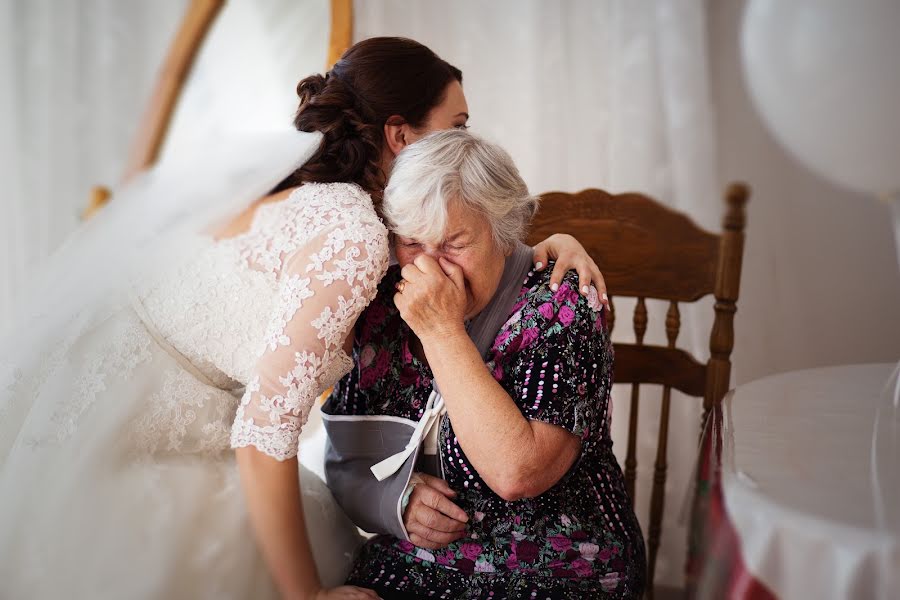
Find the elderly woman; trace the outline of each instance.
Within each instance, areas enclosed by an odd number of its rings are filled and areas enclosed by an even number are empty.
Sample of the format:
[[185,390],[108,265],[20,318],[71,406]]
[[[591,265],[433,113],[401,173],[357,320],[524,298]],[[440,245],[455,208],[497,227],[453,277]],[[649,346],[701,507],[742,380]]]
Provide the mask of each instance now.
[[[397,158],[384,199],[384,215],[394,233],[394,247],[399,265],[389,270],[376,299],[357,323],[353,371],[338,384],[329,402],[331,411],[345,415],[385,414],[415,422],[422,418],[436,383],[447,409],[437,428],[435,476],[417,475],[403,515],[407,539],[383,534],[368,541],[356,561],[348,583],[373,588],[384,598],[633,598],[643,593],[645,565],[643,539],[612,450],[608,417],[613,357],[602,307],[594,291],[585,298],[577,292],[577,278],[571,271],[559,286],[550,285],[549,271],[535,272],[526,259],[519,273],[509,278],[509,263],[525,247],[520,242],[537,207],[509,156],[500,148],[459,130],[434,134],[408,147]],[[466,327],[506,286],[512,291],[487,353],[487,366]]]

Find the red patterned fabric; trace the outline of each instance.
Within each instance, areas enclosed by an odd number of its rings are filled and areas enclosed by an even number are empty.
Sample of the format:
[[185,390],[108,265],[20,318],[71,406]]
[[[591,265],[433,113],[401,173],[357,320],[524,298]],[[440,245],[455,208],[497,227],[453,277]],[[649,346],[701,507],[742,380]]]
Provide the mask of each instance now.
[[709,599],[748,600],[776,600],[776,596],[747,569],[741,554],[740,541],[727,513],[721,485],[722,423],[722,409],[717,404],[710,413],[704,429],[699,468],[693,505],[687,567],[688,597],[703,600]]

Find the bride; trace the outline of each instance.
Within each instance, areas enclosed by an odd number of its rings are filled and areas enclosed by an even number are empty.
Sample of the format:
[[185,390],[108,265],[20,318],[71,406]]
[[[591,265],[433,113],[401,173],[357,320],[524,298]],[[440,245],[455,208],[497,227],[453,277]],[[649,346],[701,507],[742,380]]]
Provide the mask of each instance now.
[[[432,130],[466,126],[468,114],[459,71],[416,42],[397,38],[373,38],[351,47],[329,73],[305,78],[298,86],[297,132],[232,148],[209,148],[177,165],[163,165],[126,187],[109,207],[61,249],[24,315],[0,346],[0,598],[375,598],[374,592],[341,585],[361,539],[319,478],[297,464],[298,438],[316,398],[353,366],[347,354],[353,323],[373,297],[389,263],[388,234],[376,210],[395,153]],[[566,268],[578,268],[583,285],[603,280],[576,240],[556,235],[536,248],[536,262],[557,255],[560,280]]]

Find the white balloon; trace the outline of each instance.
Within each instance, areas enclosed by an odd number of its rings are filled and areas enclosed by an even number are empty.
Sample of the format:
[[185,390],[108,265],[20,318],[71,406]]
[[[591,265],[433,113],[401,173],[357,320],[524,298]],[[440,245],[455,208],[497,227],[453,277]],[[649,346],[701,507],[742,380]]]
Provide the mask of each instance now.
[[900,193],[900,0],[750,0],[744,13],[741,43],[743,65],[751,97],[769,128],[784,146],[806,165],[828,179],[856,190],[879,194]]

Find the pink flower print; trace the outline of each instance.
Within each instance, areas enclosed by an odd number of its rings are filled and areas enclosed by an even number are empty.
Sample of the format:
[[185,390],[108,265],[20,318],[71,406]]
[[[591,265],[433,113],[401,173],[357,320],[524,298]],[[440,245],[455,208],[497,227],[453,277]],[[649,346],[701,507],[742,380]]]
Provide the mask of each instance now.
[[605,592],[609,592],[613,591],[618,587],[619,581],[619,573],[614,572],[605,574],[600,580],[601,586]]
[[363,368],[367,368],[372,362],[375,357],[376,353],[374,348],[370,345],[366,345],[363,349],[360,355],[360,366]]
[[422,548],[416,548],[416,557],[424,561],[431,562],[435,562],[435,556],[430,552]]
[[407,364],[401,371],[399,377],[399,384],[403,387],[408,387],[418,383],[419,376],[415,368],[411,365]]
[[568,564],[565,561],[556,559],[550,562],[547,566],[551,569],[559,569],[564,567]]
[[598,554],[599,550],[599,546],[595,544],[589,543],[579,543],[578,549],[582,557],[583,558],[588,561],[594,561]]
[[375,373],[374,369],[371,368],[367,369],[363,369],[361,374],[360,381],[359,385],[360,389],[367,389],[373,386],[379,379],[379,378]]
[[407,553],[411,552],[415,547],[412,543],[406,540],[400,540],[398,543],[398,547],[402,552]]
[[413,356],[411,353],[408,342],[404,341],[401,345],[401,359],[404,364],[408,364],[412,362]]
[[506,560],[506,565],[507,569],[511,570],[515,570],[519,568],[519,562],[515,553],[512,553]]
[[604,306],[600,300],[600,298],[596,288],[592,284],[589,288],[587,299],[588,305],[594,312],[599,312]]
[[449,559],[447,555],[438,555],[436,558],[436,562],[441,565],[448,566],[451,564],[451,559],[450,557]]
[[614,554],[615,548],[611,549],[607,547],[601,550],[597,556],[601,562],[607,562]]
[[475,566],[474,568],[475,572],[487,573],[491,573],[495,572],[495,567],[491,563],[484,559],[480,559],[475,562]]
[[502,366],[498,361],[493,367],[491,371],[492,371],[492,375],[494,379],[498,381],[502,380],[504,373]]
[[521,562],[532,563],[537,559],[539,552],[539,547],[535,543],[528,540],[523,540],[514,544],[514,551]]
[[[527,296],[523,298],[517,301],[517,302],[513,307],[511,312],[514,313],[518,312],[520,309],[524,307],[527,302]],[[528,289],[523,287],[523,291],[527,290]]]
[[474,516],[474,521],[477,522],[481,522],[484,518],[485,514],[484,513],[479,511],[475,511]]
[[540,333],[539,329],[535,327],[531,327],[523,331],[521,337],[520,349],[523,349],[531,345],[534,341],[538,339]]
[[492,349],[496,350],[505,343],[507,342],[511,334],[507,329],[498,335],[494,341]]
[[560,522],[564,527],[568,527],[572,524],[571,520],[567,515],[563,514],[560,518]]
[[470,560],[475,561],[480,554],[482,553],[483,549],[481,545],[479,544],[469,542],[461,545],[460,550],[465,557]]
[[526,538],[525,534],[518,531],[512,531],[511,534],[514,540],[519,541],[520,541]]
[[563,282],[553,297],[556,302],[561,304],[566,302],[574,304],[578,302],[579,298],[578,292],[571,287],[570,284]]
[[553,296],[554,301],[561,303],[566,301],[570,288],[568,282],[563,282],[556,291]]
[[565,305],[560,308],[558,315],[560,321],[564,327],[568,327],[574,319],[575,315],[574,311],[569,307],[569,306]]
[[457,561],[456,561],[454,566],[461,572],[467,575],[471,575],[474,571],[474,561],[466,558],[463,558]]
[[502,329],[508,328],[516,323],[521,319],[522,315],[521,307],[515,309],[513,313],[504,325]]
[[557,534],[548,538],[554,550],[558,552],[562,552],[568,550],[572,545],[571,540],[565,536]]
[[372,370],[375,372],[376,377],[381,378],[386,374],[390,363],[390,354],[387,350],[383,349],[377,354]]
[[360,389],[366,389],[371,387],[387,373],[390,361],[390,355],[385,349],[378,352],[376,357],[371,363],[369,368],[363,368],[360,379]]
[[553,318],[555,312],[553,304],[549,302],[545,302],[538,307],[538,311],[545,319],[549,320]]
[[587,577],[591,575],[593,571],[591,564],[587,561],[583,559],[579,558],[572,562],[571,567],[579,577]]

